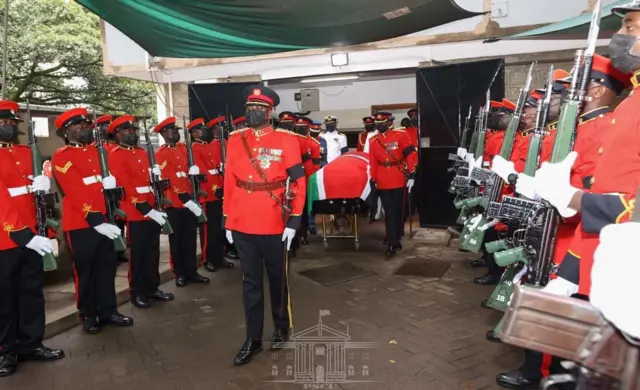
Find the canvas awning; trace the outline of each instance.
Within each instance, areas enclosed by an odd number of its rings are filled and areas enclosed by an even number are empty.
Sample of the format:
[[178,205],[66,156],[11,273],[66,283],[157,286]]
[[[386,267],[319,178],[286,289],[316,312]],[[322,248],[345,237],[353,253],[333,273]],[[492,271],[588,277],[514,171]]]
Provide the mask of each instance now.
[[[521,33],[501,38],[505,40],[520,39],[543,39],[550,40],[557,39],[566,40],[587,38],[592,15],[592,11],[578,16]],[[611,4],[602,7],[599,39],[609,39],[616,32],[620,29],[621,23],[620,17],[613,15],[611,11],[614,7],[630,3],[629,0],[618,0]],[[500,39],[491,39],[486,42],[494,42]]]
[[259,55],[293,50],[354,45],[397,37],[478,15],[460,8],[451,0],[281,0],[277,1],[249,0],[218,1],[202,0],[76,0],[81,4],[125,34],[153,56],[180,58],[220,58]]

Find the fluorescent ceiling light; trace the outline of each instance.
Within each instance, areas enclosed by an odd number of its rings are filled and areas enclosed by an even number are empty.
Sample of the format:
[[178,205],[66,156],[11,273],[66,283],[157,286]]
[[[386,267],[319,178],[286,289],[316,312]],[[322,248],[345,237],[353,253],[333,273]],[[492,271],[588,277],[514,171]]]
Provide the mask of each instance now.
[[315,78],[302,79],[299,83],[316,83],[325,82],[336,81],[355,80],[359,79],[359,75],[346,75],[344,76],[339,76]]
[[346,53],[334,53],[336,54],[331,54],[331,63],[333,67],[339,67],[348,65],[349,61],[348,54]]
[[218,83],[222,83],[228,81],[225,79],[206,79],[204,80],[198,80],[194,81],[194,84],[209,84]]

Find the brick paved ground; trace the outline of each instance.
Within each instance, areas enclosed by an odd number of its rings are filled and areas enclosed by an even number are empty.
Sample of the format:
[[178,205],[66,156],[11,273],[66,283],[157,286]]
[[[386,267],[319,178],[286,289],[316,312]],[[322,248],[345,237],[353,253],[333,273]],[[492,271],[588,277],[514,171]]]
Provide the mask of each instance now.
[[[489,294],[490,288],[473,285],[470,280],[480,272],[468,266],[469,256],[445,247],[404,248],[401,256],[389,262],[383,260],[380,234],[371,230],[364,238],[363,245],[357,253],[350,241],[332,243],[329,251],[324,251],[317,238],[301,251],[299,258],[292,265],[290,284],[293,295],[293,307],[296,332],[318,324],[319,310],[329,310],[331,315],[322,317],[323,324],[339,331],[350,333],[352,342],[377,342],[376,348],[355,350],[352,355],[346,354],[347,364],[353,366],[355,379],[373,381],[369,383],[346,383],[334,385],[333,389],[495,389],[495,373],[513,368],[519,363],[520,352],[510,347],[485,341],[483,333],[499,320],[499,314],[479,307],[479,301]],[[279,366],[278,378],[286,378],[285,366],[292,364],[284,352],[276,356],[264,351],[249,366],[233,367],[232,360],[244,337],[240,270],[215,273],[211,286],[193,286],[177,291],[172,283],[165,284],[164,289],[177,293],[176,301],[146,310],[135,309],[129,303],[120,310],[135,317],[136,326],[128,329],[106,329],[97,336],[84,335],[78,327],[46,341],[48,345],[65,348],[68,358],[49,364],[32,363],[21,365],[18,375],[0,380],[0,389],[290,389],[304,389],[302,384],[272,383],[272,366]],[[302,270],[334,263],[346,259],[362,268],[375,271],[374,276],[330,287],[319,285],[296,273]],[[426,253],[435,253],[454,262],[443,279],[427,279],[392,275],[407,256],[420,256]],[[271,336],[271,324],[267,319],[265,337]],[[368,369],[368,376],[361,375],[364,364]]]

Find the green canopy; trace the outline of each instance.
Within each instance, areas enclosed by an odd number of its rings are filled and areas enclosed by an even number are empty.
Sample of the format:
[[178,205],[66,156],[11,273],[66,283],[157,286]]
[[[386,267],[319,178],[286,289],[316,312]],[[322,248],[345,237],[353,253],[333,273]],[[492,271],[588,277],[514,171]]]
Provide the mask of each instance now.
[[335,47],[360,44],[397,37],[478,15],[460,8],[451,0],[281,0],[275,1],[251,0],[76,0],[81,4],[129,37],[153,56],[180,58],[219,58],[257,55],[312,48]]
[[[585,39],[587,38],[592,16],[592,11],[579,16],[514,35],[502,38],[507,40],[518,39],[547,39],[551,40],[558,39]],[[629,0],[620,0],[602,7],[599,39],[604,39],[611,38],[612,35],[620,29],[621,23],[621,18],[612,14],[612,8],[629,3]],[[497,41],[498,39],[490,40],[490,42]]]

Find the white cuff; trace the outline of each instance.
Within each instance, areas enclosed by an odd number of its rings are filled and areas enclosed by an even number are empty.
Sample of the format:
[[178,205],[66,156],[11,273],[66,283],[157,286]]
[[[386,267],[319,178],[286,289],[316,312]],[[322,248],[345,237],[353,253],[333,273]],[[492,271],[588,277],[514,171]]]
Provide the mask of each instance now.
[[181,177],[185,177],[186,179],[187,175],[185,172],[178,171],[177,173],[176,171],[176,175],[179,179]]
[[89,185],[97,183],[102,181],[102,177],[97,175],[92,176],[82,178],[84,184],[88,186]]
[[11,197],[14,197],[27,194],[29,193],[29,190],[27,186],[21,186],[23,187],[19,187],[9,188],[8,190],[9,192]]
[[217,169],[212,169],[207,172],[212,175],[216,175],[219,174],[219,170]]
[[152,190],[153,189],[149,186],[144,186],[146,187],[136,187],[136,192],[139,194],[146,194],[151,192]]

